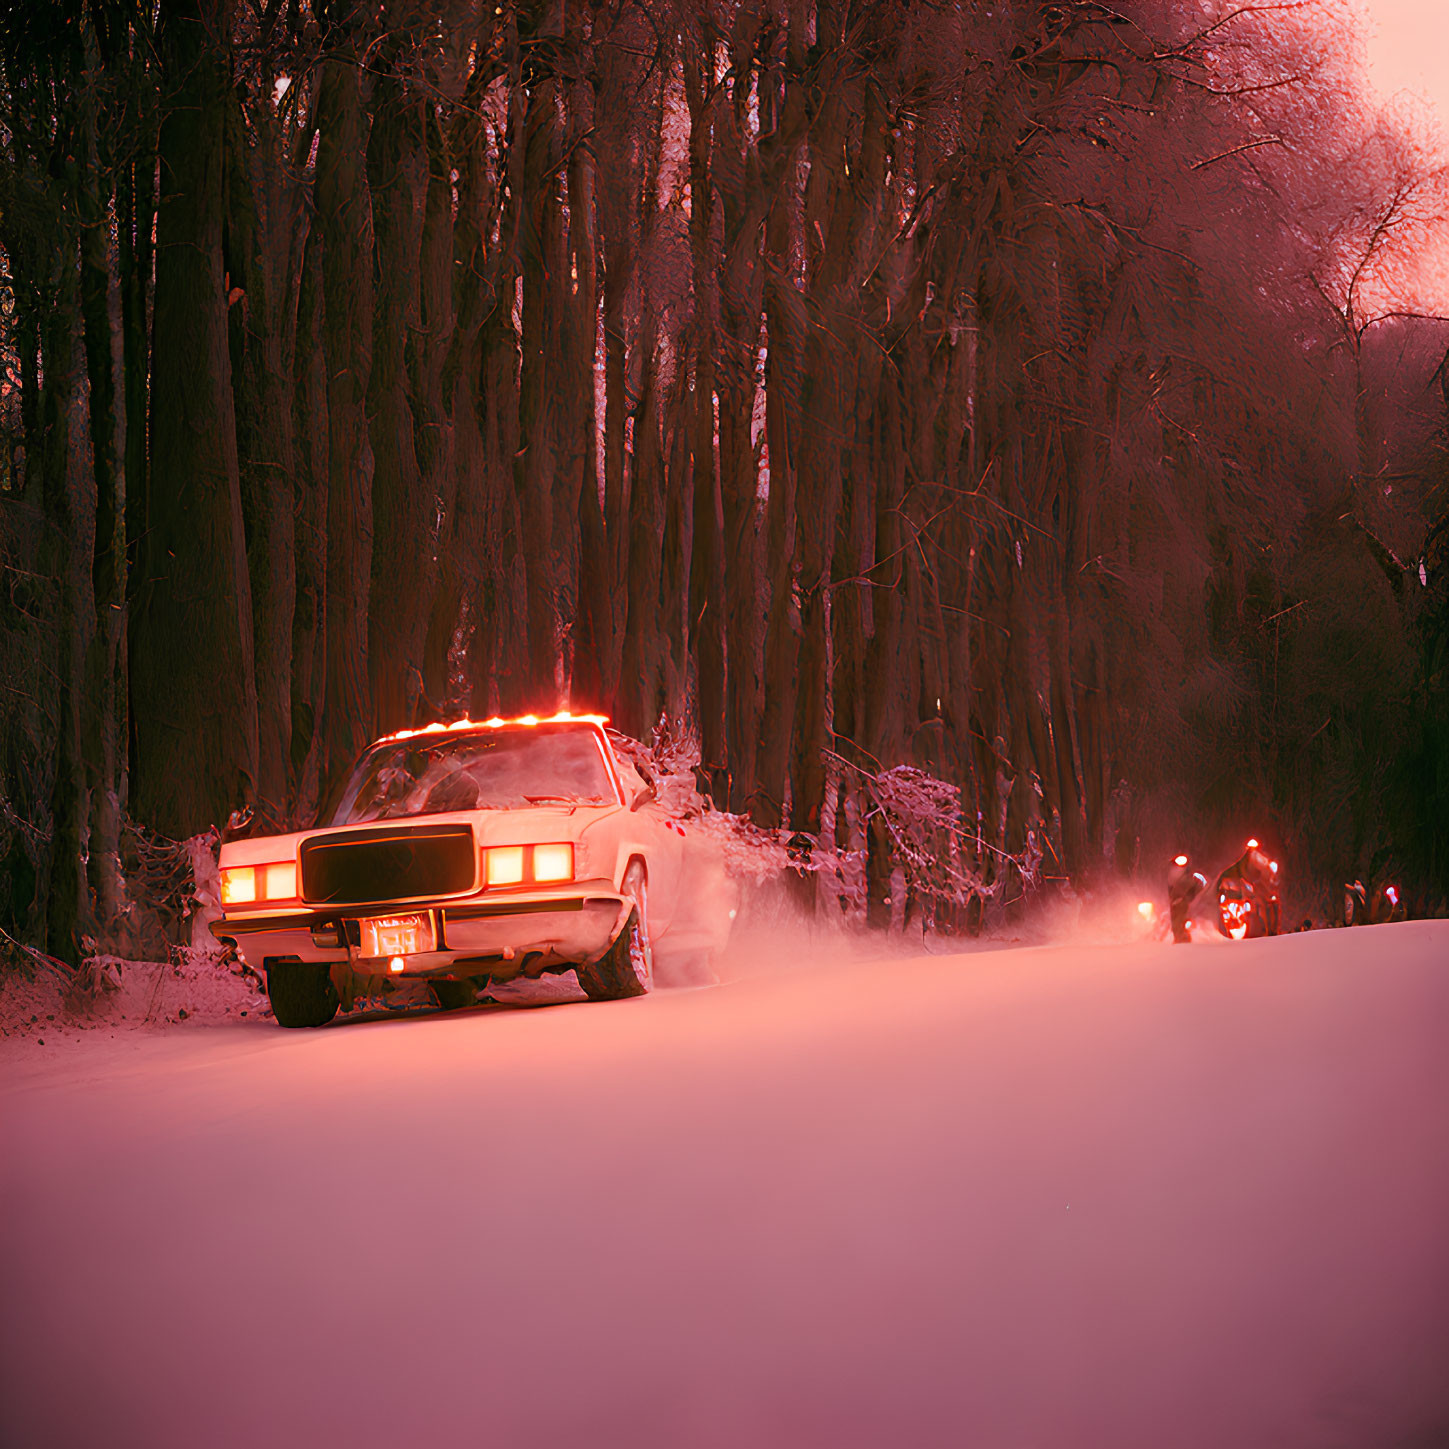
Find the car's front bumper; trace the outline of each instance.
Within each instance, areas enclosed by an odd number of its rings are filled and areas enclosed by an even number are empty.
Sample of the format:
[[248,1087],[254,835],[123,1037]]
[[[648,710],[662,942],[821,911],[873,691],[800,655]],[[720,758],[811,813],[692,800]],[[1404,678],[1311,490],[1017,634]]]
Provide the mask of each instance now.
[[[320,910],[311,908],[235,913],[210,923],[215,938],[234,945],[247,964],[259,970],[268,958],[287,957],[333,965],[361,975],[488,976],[500,981],[561,971],[603,956],[625,925],[632,902],[606,880],[568,882],[563,886],[519,891],[495,891],[468,897]],[[357,923],[370,917],[427,912],[433,917],[437,939],[436,950],[395,958],[363,957]]]

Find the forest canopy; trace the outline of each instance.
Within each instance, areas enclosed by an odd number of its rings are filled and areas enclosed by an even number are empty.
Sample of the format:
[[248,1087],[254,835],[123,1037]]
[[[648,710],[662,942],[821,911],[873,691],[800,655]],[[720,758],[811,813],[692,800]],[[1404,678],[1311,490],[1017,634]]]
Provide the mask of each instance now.
[[148,842],[196,835],[249,808],[265,828],[309,824],[328,785],[379,734],[436,719],[595,709],[637,738],[689,740],[712,803],[811,854],[864,862],[856,912],[882,923],[902,871],[917,915],[968,927],[1051,882],[1083,891],[1189,843],[1209,854],[1251,828],[1274,831],[1296,880],[1329,884],[1394,864],[1425,909],[1442,908],[1449,854],[1449,513],[1445,466],[1448,329],[1408,295],[1414,256],[1443,237],[1445,173],[1414,123],[1366,100],[1354,11],[1344,3],[1028,0],[8,0],[0,20],[0,930],[73,961],[88,941],[123,949]]

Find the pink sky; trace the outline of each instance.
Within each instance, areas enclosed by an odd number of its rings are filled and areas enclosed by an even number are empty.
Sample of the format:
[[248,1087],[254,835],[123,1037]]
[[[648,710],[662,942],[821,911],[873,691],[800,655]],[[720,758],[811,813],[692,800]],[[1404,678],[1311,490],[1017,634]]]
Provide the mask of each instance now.
[[[1449,64],[1445,64],[1449,43],[1449,0],[1361,0],[1367,19],[1367,53],[1370,83],[1386,99],[1406,91],[1421,97],[1433,111],[1441,141],[1441,151],[1449,160]],[[1409,300],[1438,311],[1449,311],[1449,244],[1428,247],[1420,263],[1418,281],[1409,283],[1417,296]]]
[[1449,40],[1449,4],[1444,0],[1363,0],[1369,21],[1368,52],[1371,81],[1386,97],[1406,89],[1424,96],[1437,111],[1441,128],[1449,136],[1449,67],[1446,63],[1446,44]]

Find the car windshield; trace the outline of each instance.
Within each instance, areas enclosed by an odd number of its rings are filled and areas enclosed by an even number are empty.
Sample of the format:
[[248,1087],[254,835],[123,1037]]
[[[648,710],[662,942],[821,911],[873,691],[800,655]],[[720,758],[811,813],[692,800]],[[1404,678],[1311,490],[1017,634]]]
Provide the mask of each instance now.
[[543,803],[613,803],[616,795],[596,737],[590,729],[537,729],[436,738],[420,737],[378,745],[364,755],[350,775],[326,824],[343,825],[412,816],[478,809],[517,809]]

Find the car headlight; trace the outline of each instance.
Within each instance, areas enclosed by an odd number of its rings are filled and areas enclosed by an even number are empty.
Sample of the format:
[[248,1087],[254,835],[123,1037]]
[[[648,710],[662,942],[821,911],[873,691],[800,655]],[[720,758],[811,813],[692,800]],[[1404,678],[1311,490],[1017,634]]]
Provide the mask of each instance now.
[[574,872],[573,846],[569,843],[550,843],[530,846],[498,846],[484,848],[484,882],[489,887],[514,885],[526,882],[547,883],[573,880]]
[[508,885],[521,883],[524,878],[524,848],[520,846],[490,847],[485,852],[485,879],[488,886]]
[[295,860],[250,866],[228,867],[221,870],[221,898],[223,905],[229,905],[271,900],[294,899],[297,895],[297,868]]
[[574,878],[573,845],[566,843],[536,845],[532,853],[533,879],[540,882],[566,881]]

